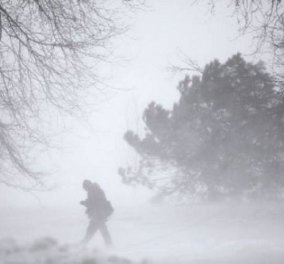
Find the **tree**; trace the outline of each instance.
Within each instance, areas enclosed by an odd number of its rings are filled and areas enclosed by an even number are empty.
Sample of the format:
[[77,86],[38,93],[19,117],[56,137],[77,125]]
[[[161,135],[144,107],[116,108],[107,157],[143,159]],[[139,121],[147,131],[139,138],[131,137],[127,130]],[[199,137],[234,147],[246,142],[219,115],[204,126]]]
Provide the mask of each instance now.
[[0,121],[0,182],[12,186],[18,186],[23,187],[20,178],[26,179],[33,184],[39,182],[40,176],[37,172],[33,171],[29,165],[30,155],[39,145],[46,145],[49,140],[44,138],[44,134],[40,123],[48,113],[54,114],[58,111],[72,114],[82,107],[82,100],[90,87],[98,89],[97,67],[100,62],[104,61],[109,49],[108,45],[110,40],[124,30],[124,26],[119,21],[119,16],[113,14],[121,8],[122,2],[108,1],[84,0],[28,0],[12,1],[0,0],[0,106],[1,110]]
[[[273,74],[275,85],[283,87],[284,81],[283,69],[284,63],[284,4],[282,0],[261,0],[257,1],[253,0],[231,0],[230,2],[222,1],[208,0],[206,4],[210,6],[210,10],[212,14],[218,11],[218,7],[223,5],[223,7],[228,9],[232,16],[236,21],[238,25],[240,36],[250,36],[252,41],[251,46],[250,55],[254,55],[263,56],[264,54],[270,65],[269,71]],[[171,65],[170,70],[174,72],[185,72],[189,73],[194,72],[200,73],[201,69],[195,61],[182,52],[179,55],[180,64],[176,65]],[[198,1],[192,1],[193,4],[199,4]]]
[[[262,53],[263,51],[271,55],[272,60],[275,73],[273,75],[277,77],[277,81],[283,85],[284,78],[283,73],[283,68],[284,62],[283,58],[284,46],[284,4],[282,0],[261,0],[257,1],[251,0],[232,0],[230,5],[226,5],[233,10],[233,15],[237,20],[239,28],[241,34],[251,36],[255,45],[254,53]],[[213,11],[219,3],[213,0],[209,1]]]
[[[257,41],[258,45],[256,46],[259,48],[268,42],[276,49],[283,49],[283,28],[284,24],[283,20],[284,8],[282,0],[261,0],[257,1],[251,0],[231,0],[231,4],[226,3],[228,8],[233,8],[234,12],[233,14],[237,19],[240,31],[245,34],[252,34],[253,38]],[[211,10],[214,11],[219,4],[217,1],[211,0],[207,2],[211,6]]]
[[282,172],[284,167],[284,128],[283,124],[284,104],[283,90],[276,87],[272,77],[265,70],[263,63],[253,64],[245,61],[240,54],[236,54],[223,64],[216,60],[210,63],[204,68],[202,76],[185,77],[178,85],[180,96],[179,102],[175,104],[170,111],[153,102],[145,109],[143,117],[146,127],[146,134],[142,138],[131,131],[127,131],[124,137],[127,143],[137,151],[141,158],[140,166],[136,169],[130,168],[120,168],[119,172],[125,183],[139,183],[151,187],[157,187],[162,194],[179,194],[190,196],[207,198],[218,197],[243,197],[254,196],[258,197],[279,196],[283,193],[284,179]]

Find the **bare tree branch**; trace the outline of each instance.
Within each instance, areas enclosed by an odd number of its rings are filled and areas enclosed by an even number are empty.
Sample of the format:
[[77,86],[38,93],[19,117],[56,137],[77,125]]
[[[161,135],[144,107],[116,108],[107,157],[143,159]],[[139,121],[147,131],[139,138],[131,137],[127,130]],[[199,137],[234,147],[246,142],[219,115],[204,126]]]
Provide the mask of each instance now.
[[81,110],[84,103],[81,99],[89,95],[90,87],[98,88],[99,79],[96,67],[104,61],[109,52],[109,41],[114,37],[124,32],[127,28],[119,22],[119,9],[124,1],[119,2],[92,0],[22,0],[16,1],[0,0],[0,136],[0,182],[13,186],[18,186],[16,175],[30,179],[31,183],[40,179],[40,174],[33,171],[29,165],[30,154],[37,145],[48,145],[49,141],[42,131],[40,123],[44,122],[44,116],[48,113],[52,113],[58,111],[73,114]]

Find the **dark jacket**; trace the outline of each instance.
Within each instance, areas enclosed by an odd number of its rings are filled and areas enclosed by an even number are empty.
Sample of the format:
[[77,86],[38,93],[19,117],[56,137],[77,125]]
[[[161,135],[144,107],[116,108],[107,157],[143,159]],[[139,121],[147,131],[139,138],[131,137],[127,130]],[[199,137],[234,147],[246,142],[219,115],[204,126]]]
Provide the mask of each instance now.
[[106,221],[109,216],[113,213],[113,208],[111,204],[106,198],[104,191],[102,190],[98,184],[94,183],[92,185],[87,192],[87,198],[86,200],[81,202],[85,207],[86,205],[86,213],[90,219],[101,221]]

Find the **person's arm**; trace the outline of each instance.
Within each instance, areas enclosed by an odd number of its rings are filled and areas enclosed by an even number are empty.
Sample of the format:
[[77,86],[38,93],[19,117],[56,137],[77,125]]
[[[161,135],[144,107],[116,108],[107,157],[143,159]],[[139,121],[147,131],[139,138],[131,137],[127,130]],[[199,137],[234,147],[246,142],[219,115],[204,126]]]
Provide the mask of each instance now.
[[80,204],[86,207],[88,207],[92,205],[93,201],[93,199],[90,192],[88,192],[87,195],[87,199],[82,201],[80,201]]
[[84,206],[87,206],[87,200],[82,200],[84,201],[80,201],[80,204]]
[[91,201],[88,197],[86,200],[80,201],[80,204],[86,207],[90,206],[92,202]]

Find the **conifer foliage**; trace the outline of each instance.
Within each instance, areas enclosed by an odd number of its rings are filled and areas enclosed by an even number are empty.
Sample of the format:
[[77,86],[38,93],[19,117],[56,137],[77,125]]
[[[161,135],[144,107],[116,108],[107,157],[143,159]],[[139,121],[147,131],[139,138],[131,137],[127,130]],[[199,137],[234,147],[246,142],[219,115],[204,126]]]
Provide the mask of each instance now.
[[147,131],[143,139],[131,131],[127,131],[124,137],[128,144],[136,150],[141,157],[140,166],[136,168],[120,168],[119,172],[125,183],[139,183],[151,187],[157,187],[162,194],[181,194],[206,198],[229,197],[280,197],[284,186],[283,170],[284,152],[284,113],[283,88],[275,86],[275,82],[265,69],[264,65],[260,62],[256,64],[246,62],[240,54],[236,54],[223,64],[216,60],[205,66],[202,76],[185,77],[179,84],[177,88],[180,93],[180,98],[170,111],[152,101],[145,110],[143,118]]

